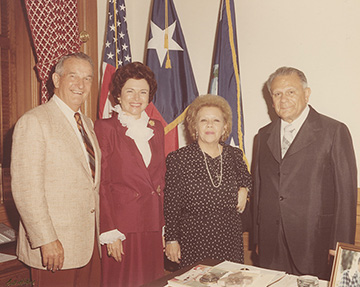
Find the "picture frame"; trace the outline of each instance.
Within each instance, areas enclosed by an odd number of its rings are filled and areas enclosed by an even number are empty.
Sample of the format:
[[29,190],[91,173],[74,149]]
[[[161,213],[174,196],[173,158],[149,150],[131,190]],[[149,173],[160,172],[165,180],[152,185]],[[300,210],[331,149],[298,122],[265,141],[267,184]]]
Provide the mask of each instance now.
[[[329,287],[349,286],[353,276],[360,276],[360,246],[355,245],[346,243],[338,242],[336,247],[336,251],[331,274],[330,283]],[[358,272],[358,274],[354,273]],[[348,282],[349,284],[345,283]]]

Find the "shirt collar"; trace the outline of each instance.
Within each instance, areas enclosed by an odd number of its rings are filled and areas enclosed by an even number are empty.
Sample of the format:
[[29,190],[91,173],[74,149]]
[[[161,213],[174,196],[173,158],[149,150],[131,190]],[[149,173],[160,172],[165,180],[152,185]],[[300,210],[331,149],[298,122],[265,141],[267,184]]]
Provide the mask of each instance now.
[[[294,120],[291,124],[295,129],[295,134],[297,133],[303,124],[307,117],[310,111],[310,109],[308,105],[307,104],[305,108],[298,118]],[[284,127],[288,125],[289,125],[289,123],[281,119],[281,131],[283,131]]]
[[[54,93],[53,98],[54,100],[59,107],[60,109],[68,119],[74,119],[74,116],[75,112],[61,99],[55,94]],[[81,114],[80,108],[77,112],[78,112]]]

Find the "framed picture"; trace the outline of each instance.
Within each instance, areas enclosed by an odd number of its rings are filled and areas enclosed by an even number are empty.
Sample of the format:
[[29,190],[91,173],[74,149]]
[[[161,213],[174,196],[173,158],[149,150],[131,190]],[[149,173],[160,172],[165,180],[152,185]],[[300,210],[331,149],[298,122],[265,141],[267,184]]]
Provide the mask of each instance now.
[[360,246],[338,242],[337,244],[335,257],[332,269],[330,283],[329,287],[346,287],[359,286],[360,278]]

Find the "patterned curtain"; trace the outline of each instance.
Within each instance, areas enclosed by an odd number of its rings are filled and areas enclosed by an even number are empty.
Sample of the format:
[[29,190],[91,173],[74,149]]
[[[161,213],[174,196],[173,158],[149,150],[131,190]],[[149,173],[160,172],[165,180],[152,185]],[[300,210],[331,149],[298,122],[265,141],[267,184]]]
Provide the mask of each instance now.
[[77,7],[77,0],[25,0],[26,8],[34,46],[36,54],[36,58],[37,62],[36,66],[41,83],[41,103],[45,103],[49,98],[49,91],[47,85],[48,80],[54,66],[61,56],[71,53],[78,52],[81,44],[79,34]]

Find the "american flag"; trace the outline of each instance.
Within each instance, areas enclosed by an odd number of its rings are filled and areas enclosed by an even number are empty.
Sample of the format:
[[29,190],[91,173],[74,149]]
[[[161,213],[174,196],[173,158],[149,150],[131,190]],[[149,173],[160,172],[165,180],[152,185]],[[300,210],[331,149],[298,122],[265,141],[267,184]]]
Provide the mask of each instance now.
[[109,8],[107,28],[106,36],[102,69],[103,70],[101,91],[99,103],[99,118],[110,118],[112,106],[109,97],[109,87],[111,80],[113,74],[118,67],[131,62],[131,58],[130,43],[127,29],[126,16],[126,10],[124,0],[109,0]]

